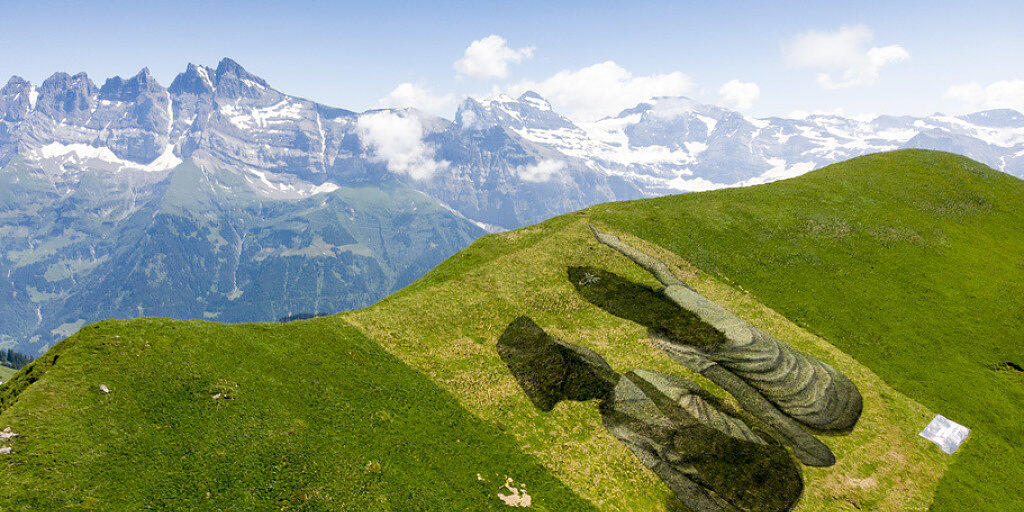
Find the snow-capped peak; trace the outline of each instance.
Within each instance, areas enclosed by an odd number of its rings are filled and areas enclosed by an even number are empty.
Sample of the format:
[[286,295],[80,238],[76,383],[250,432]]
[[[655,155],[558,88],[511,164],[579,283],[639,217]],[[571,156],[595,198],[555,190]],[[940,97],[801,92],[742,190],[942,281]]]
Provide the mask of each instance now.
[[534,91],[527,91],[518,98],[518,102],[527,104],[539,110],[548,111],[552,110],[551,104],[549,102]]

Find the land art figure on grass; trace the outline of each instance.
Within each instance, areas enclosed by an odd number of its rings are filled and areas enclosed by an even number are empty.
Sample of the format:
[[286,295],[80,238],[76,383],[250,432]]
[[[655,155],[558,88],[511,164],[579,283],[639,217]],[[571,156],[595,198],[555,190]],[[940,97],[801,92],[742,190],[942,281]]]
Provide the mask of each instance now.
[[691,382],[669,375],[643,370],[634,370],[623,375],[617,373],[595,352],[554,339],[527,317],[519,317],[510,324],[498,341],[498,352],[532,403],[541,411],[550,411],[561,400],[582,401],[599,400],[599,410],[606,429],[629,448],[642,463],[658,475],[678,499],[693,510],[701,512],[737,512],[744,510],[763,512],[781,512],[790,510],[800,497],[804,485],[796,463],[786,450],[770,436],[743,422],[738,413]]
[[[675,275],[665,263],[630,246],[615,236],[603,233],[591,226],[596,239],[624,255],[655,276],[666,287],[659,292],[650,291],[665,298],[677,307],[669,317],[703,326],[702,336],[692,336],[657,323],[645,324],[652,342],[672,358],[692,371],[701,374],[733,395],[743,408],[781,434],[804,464],[812,466],[830,466],[836,461],[831,451],[811,434],[846,435],[853,429],[862,412],[862,396],[852,381],[829,365],[787,345],[696,292]],[[623,298],[617,296],[613,280],[602,282],[600,278],[574,278],[580,271],[569,268],[570,279],[584,298],[618,316]],[[618,277],[606,272],[606,277]]]
[[597,240],[621,253],[655,276],[665,287],[660,291],[593,267],[568,267],[568,278],[582,297],[612,314],[647,327],[650,340],[674,360],[729,392],[744,411],[736,411],[689,380],[642,369],[619,375],[596,352],[552,338],[527,317],[519,317],[508,326],[498,342],[497,351],[533,404],[542,411],[551,411],[558,402],[598,400],[604,426],[664,481],[679,501],[696,512],[741,511],[770,512],[792,510],[803,491],[802,476],[796,461],[809,466],[827,467],[835,463],[834,453],[814,435],[848,435],[862,413],[862,396],[852,381],[833,367],[778,340],[694,291],[675,275],[665,263],[591,226]]

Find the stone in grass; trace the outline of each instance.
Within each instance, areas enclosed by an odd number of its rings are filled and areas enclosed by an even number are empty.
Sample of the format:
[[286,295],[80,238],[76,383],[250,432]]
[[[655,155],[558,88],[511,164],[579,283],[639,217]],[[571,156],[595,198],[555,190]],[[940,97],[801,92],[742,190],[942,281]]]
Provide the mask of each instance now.
[[792,510],[802,494],[803,482],[800,470],[786,449],[761,430],[746,423],[734,410],[690,381],[670,375],[644,370],[634,370],[625,374],[610,397],[600,404],[602,421],[609,432],[627,446],[642,463],[656,473],[679,500],[695,512],[780,512]]
[[524,484],[520,488],[515,486],[514,481],[511,477],[507,477],[504,487],[508,492],[507,494],[500,492],[496,495],[506,506],[513,507],[522,507],[527,508],[532,506],[532,496],[527,493]]
[[377,474],[381,472],[381,464],[375,461],[369,461],[365,467],[365,470],[370,473]]
[[210,388],[211,398],[215,400],[229,400],[237,398],[238,392],[238,385],[236,382],[220,379]]
[[104,393],[110,393],[110,390],[107,385],[103,384],[101,384],[100,386],[99,384],[99,389]]
[[[19,435],[14,432],[10,426],[8,426],[2,431],[0,431],[0,441],[7,441],[15,437]],[[6,455],[11,453],[12,449],[10,446],[4,446],[0,448],[0,455]]]
[[969,435],[970,429],[951,420],[941,415],[936,415],[930,423],[918,434],[922,437],[931,441],[940,447],[943,452],[951,455],[956,452]]
[[0,431],[0,441],[5,441],[17,436],[19,435],[11,429],[10,425],[4,429],[5,430]]

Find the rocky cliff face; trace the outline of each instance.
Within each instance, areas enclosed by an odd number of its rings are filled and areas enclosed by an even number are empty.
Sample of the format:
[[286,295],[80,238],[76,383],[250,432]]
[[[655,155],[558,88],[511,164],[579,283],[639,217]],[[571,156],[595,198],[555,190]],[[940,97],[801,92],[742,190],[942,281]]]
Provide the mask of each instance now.
[[330,312],[367,305],[410,282],[485,232],[481,227],[380,169],[350,180],[352,151],[362,151],[353,134],[356,114],[282,94],[228,59],[214,69],[192,65],[165,89],[145,69],[131,79],[111,78],[98,88],[84,75],[55,74],[37,88],[15,77],[0,91],[0,291],[6,306],[0,310],[0,343],[34,353],[89,323],[102,318],[146,315],[236,321],[272,320],[298,313]]

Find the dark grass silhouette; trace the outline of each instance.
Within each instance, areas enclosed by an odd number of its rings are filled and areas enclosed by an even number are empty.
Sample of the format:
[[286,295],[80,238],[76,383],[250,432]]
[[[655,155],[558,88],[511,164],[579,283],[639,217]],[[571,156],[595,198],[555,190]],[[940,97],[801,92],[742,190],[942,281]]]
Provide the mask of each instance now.
[[677,497],[696,512],[728,512],[742,510],[754,512],[782,512],[791,510],[802,494],[803,484],[801,473],[792,455],[747,416],[737,411],[695,384],[675,376],[637,369],[622,375],[616,373],[600,355],[586,348],[568,344],[548,334],[528,317],[520,316],[510,323],[498,340],[497,352],[536,408],[549,412],[561,401],[597,401],[602,420],[609,432],[630,448],[641,462],[657,474]]
[[615,316],[635,322],[659,333],[676,342],[695,345],[703,349],[710,349],[724,341],[723,335],[709,325],[701,321],[696,315],[681,308],[657,290],[648,286],[637,283],[611,272],[590,266],[569,266],[567,270],[568,278],[580,295],[589,302]]

